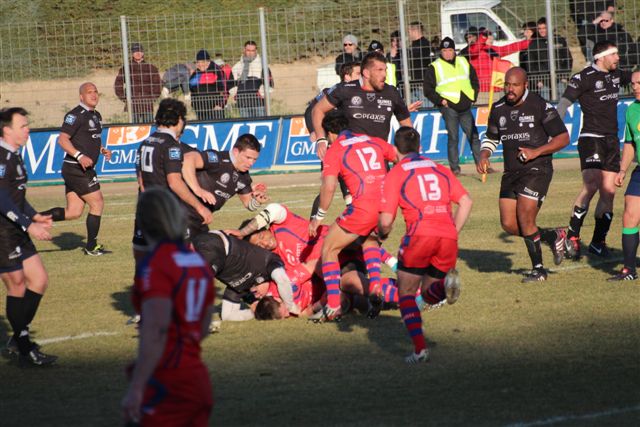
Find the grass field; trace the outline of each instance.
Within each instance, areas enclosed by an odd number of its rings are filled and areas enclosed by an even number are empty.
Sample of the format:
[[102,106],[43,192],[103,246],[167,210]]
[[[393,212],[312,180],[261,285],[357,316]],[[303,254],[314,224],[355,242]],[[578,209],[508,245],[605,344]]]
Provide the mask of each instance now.
[[[402,359],[412,348],[398,311],[386,311],[376,320],[349,315],[340,324],[312,324],[304,321],[224,323],[221,332],[206,339],[202,354],[210,370],[217,401],[210,425],[226,426],[249,425],[304,426],[308,425],[397,426],[430,425],[514,425],[611,426],[640,425],[640,286],[638,282],[606,283],[605,278],[620,267],[622,197],[618,197],[609,241],[616,250],[609,263],[587,258],[555,267],[546,283],[521,285],[520,274],[530,267],[523,241],[504,235],[499,226],[497,202],[499,175],[491,175],[485,185],[472,176],[461,179],[475,200],[472,215],[461,236],[459,266],[464,288],[458,304],[423,314],[425,334],[433,352],[430,364],[406,367]],[[136,351],[136,329],[124,324],[132,312],[128,294],[134,267],[130,247],[136,191],[133,183],[104,184],[106,207],[100,239],[113,253],[99,258],[88,258],[79,251],[84,237],[84,220],[56,223],[53,242],[37,243],[50,275],[50,286],[32,327],[36,340],[44,344],[44,351],[61,356],[57,365],[46,369],[21,369],[9,361],[0,360],[0,426],[120,426],[119,403],[126,386],[124,368]],[[542,226],[565,226],[580,183],[576,160],[570,160],[571,167],[557,171],[538,223]],[[286,204],[294,211],[306,216],[318,183],[316,174],[259,177],[270,185],[272,199]],[[62,186],[29,188],[28,196],[38,210],[61,204],[65,196]],[[213,220],[218,228],[231,228],[250,215],[234,200]],[[404,227],[399,223],[386,247],[395,250]],[[6,338],[9,328],[1,308],[0,339]],[[584,236],[587,241],[594,226],[591,214],[585,223]],[[546,265],[553,268],[549,249],[543,249]],[[337,198],[330,214],[337,214],[341,205]]]

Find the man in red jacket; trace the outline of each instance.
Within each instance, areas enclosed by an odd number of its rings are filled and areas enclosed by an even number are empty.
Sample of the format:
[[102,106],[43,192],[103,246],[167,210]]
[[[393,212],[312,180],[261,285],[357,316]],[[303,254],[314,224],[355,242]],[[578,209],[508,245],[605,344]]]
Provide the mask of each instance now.
[[[139,43],[132,43],[131,48],[132,60],[129,65],[130,71],[133,123],[144,123],[151,124],[154,120],[154,103],[160,95],[162,90],[162,81],[157,67],[144,61],[144,51],[143,46]],[[125,72],[123,65],[120,69],[115,81],[114,86],[115,92],[118,98],[125,103],[125,112],[127,103],[125,84]]]
[[475,70],[477,74],[480,86],[480,92],[489,92],[491,83],[492,65],[493,58],[500,58],[528,48],[531,40],[523,40],[502,46],[497,46],[493,45],[494,37],[487,29],[480,27],[477,41],[469,46],[469,61]]

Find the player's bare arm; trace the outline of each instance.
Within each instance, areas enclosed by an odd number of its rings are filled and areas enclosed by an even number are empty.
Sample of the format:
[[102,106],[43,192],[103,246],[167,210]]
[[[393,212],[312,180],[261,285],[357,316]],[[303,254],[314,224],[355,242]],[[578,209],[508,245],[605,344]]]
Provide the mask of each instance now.
[[80,166],[85,170],[93,165],[93,161],[87,156],[82,153],[74,147],[68,134],[64,132],[61,132],[58,139],[58,143],[60,146],[67,154],[76,159]]
[[320,200],[318,212],[311,221],[309,227],[309,233],[310,237],[315,237],[317,234],[317,230],[325,216],[330,206],[338,184],[338,180],[337,176],[330,176],[323,176],[320,191]]
[[318,157],[322,160],[325,156],[328,144],[324,130],[322,127],[322,122],[327,112],[330,111],[336,107],[330,103],[325,96],[317,103],[312,112],[312,119],[317,139],[313,142],[317,142],[317,146],[316,148]]
[[215,198],[213,194],[201,188],[196,177],[196,170],[204,168],[204,162],[199,152],[193,151],[185,154],[183,159],[182,170],[182,177],[188,186],[193,192],[197,196],[199,197],[207,203],[211,205],[215,205]]
[[624,144],[620,166],[620,170],[617,174],[615,178],[615,185],[619,187],[623,185],[627,170],[631,164],[635,156],[635,150],[632,144]]
[[454,218],[454,223],[457,231],[459,234],[468,219],[472,208],[473,202],[470,196],[467,194],[462,196],[458,202],[458,206],[455,213]]
[[203,219],[203,224],[209,224],[212,220],[212,213],[204,205],[203,206],[189,189],[183,179],[181,173],[171,173],[167,175],[167,181],[171,190],[182,200],[194,208]]
[[381,240],[385,240],[392,231],[392,227],[394,220],[394,216],[390,213],[386,212],[382,212],[379,214],[378,227],[378,236]]

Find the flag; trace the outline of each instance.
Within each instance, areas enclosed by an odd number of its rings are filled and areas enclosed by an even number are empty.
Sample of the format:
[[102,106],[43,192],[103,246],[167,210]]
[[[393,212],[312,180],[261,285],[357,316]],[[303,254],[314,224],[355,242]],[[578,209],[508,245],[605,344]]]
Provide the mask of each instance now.
[[509,61],[497,58],[493,58],[492,65],[491,85],[495,90],[499,91],[503,90],[504,86],[505,75],[508,70],[513,67],[513,64]]

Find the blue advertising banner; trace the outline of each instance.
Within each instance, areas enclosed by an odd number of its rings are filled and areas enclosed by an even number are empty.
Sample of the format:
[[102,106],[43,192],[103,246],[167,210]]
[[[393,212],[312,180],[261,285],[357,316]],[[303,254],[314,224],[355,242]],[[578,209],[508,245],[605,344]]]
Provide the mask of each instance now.
[[[257,170],[269,170],[288,171],[319,168],[320,164],[315,152],[315,145],[309,139],[309,134],[302,116],[243,121],[195,124],[188,124],[180,141],[200,149],[230,150],[238,137],[245,133],[251,133],[257,137],[262,147],[259,159],[253,167]],[[96,167],[99,176],[134,176],[137,150],[139,144],[153,132],[154,128],[150,126],[112,126],[103,128],[102,143],[113,152],[112,157],[108,163],[101,157]],[[33,130],[22,153],[31,181],[61,179],[60,171],[64,154],[57,143],[58,131],[43,131]],[[422,152],[434,160],[447,161],[447,134],[445,125],[439,110],[426,110],[412,113],[412,122],[422,136]],[[562,151],[568,154],[575,154],[582,118],[581,110],[577,103],[568,109],[565,119],[571,138],[571,144]],[[473,108],[480,137],[484,136],[488,111],[486,107]],[[626,109],[633,99],[621,99],[618,105],[618,118],[621,140]],[[466,137],[460,132],[460,153],[463,161],[472,161],[471,151]],[[390,135],[390,141],[398,125],[394,118]],[[495,155],[501,155],[500,146]]]

